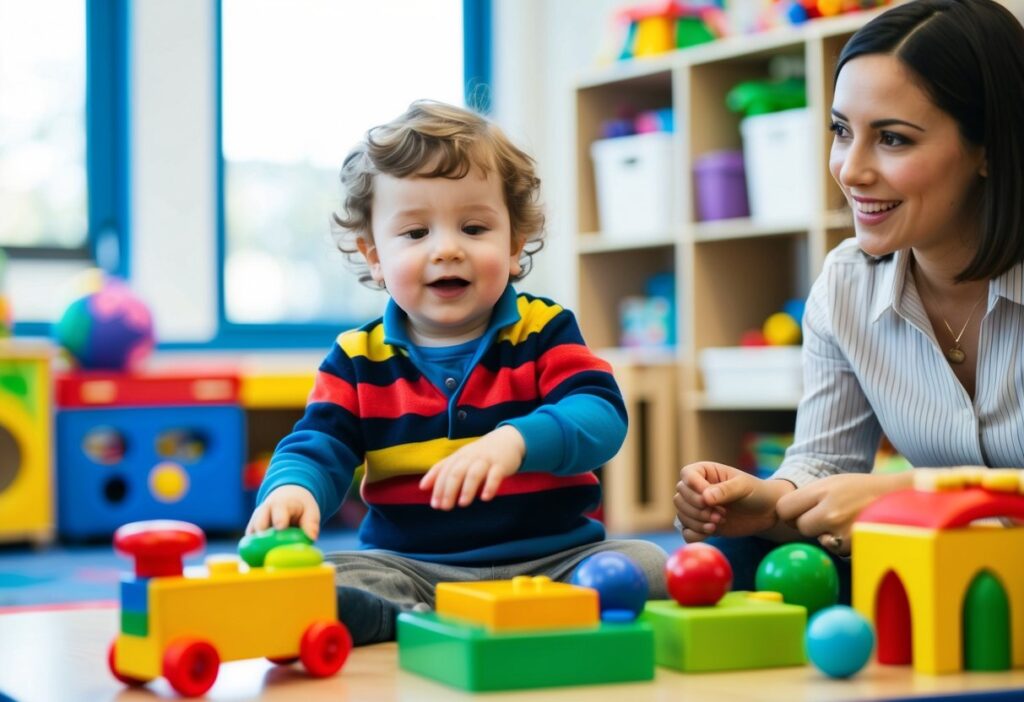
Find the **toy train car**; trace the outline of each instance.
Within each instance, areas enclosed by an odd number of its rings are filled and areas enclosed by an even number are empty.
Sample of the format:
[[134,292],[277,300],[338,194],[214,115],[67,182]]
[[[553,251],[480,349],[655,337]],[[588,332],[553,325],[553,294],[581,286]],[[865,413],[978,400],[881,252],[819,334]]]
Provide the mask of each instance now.
[[131,523],[118,529],[114,537],[115,549],[135,558],[135,573],[122,578],[120,632],[110,647],[107,661],[115,678],[130,686],[142,685],[162,675],[179,695],[200,696],[214,684],[221,662],[260,657],[285,665],[299,660],[310,674],[319,677],[335,674],[343,665],[353,644],[346,628],[338,621],[333,568],[322,562],[322,556],[297,529],[259,535],[256,539],[243,539],[240,558],[233,556],[209,556],[203,570],[184,572],[182,561],[184,554],[200,549],[206,541],[201,529],[187,522],[151,521]]

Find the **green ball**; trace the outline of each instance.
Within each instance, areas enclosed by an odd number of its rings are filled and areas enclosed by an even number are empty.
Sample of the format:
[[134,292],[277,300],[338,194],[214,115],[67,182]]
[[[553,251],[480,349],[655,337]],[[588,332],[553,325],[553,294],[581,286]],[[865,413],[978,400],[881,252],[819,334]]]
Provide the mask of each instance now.
[[311,545],[312,541],[300,527],[289,527],[281,530],[270,529],[243,537],[239,543],[238,551],[241,558],[251,567],[263,567],[267,552],[276,547],[295,543]]
[[758,568],[755,581],[757,590],[780,592],[785,603],[801,605],[807,608],[809,617],[819,610],[835,604],[838,600],[839,582],[837,570],[829,555],[822,549],[808,544],[794,543],[776,548],[763,559]]

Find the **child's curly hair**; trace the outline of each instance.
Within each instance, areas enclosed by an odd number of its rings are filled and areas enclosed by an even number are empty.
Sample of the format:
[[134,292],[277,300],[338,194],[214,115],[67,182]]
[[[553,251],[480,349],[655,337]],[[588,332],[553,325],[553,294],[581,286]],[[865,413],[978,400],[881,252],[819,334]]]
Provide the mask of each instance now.
[[[359,237],[372,241],[371,217],[375,175],[386,174],[399,178],[417,175],[421,177],[459,179],[466,176],[474,165],[487,174],[493,169],[502,182],[514,240],[525,242],[520,260],[522,272],[511,279],[518,280],[526,276],[532,265],[532,256],[543,247],[545,216],[539,201],[540,180],[536,174],[534,159],[515,146],[497,126],[482,116],[470,110],[431,100],[419,100],[412,103],[406,112],[391,122],[370,129],[364,138],[345,158],[340,175],[344,193],[341,212],[333,214],[333,233],[337,246],[364,284],[377,288],[355,243]],[[422,169],[436,161],[436,165],[427,172]]]

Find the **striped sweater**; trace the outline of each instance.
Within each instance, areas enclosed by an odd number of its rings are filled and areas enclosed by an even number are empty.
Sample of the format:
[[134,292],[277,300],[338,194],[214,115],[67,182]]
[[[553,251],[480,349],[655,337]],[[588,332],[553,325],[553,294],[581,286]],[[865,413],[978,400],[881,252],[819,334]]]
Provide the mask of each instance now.
[[[626,412],[609,366],[587,349],[572,313],[547,299],[517,293],[510,285],[501,297],[462,382],[450,390],[431,382],[432,372],[405,333],[404,312],[391,300],[383,317],[340,336],[320,367],[303,417],[277,446],[258,496],[260,502],[277,486],[297,483],[315,495],[325,520],[339,508],[359,465],[366,464],[360,493],[369,510],[358,532],[362,548],[384,549],[423,560],[464,565],[496,564],[533,559],[604,538],[603,526],[583,515],[600,502],[600,486],[592,471],[615,454],[625,437]],[[495,499],[446,512],[430,508],[430,491],[419,490],[418,481],[433,464],[504,423],[514,426],[525,437],[526,455],[518,473],[504,480]]]

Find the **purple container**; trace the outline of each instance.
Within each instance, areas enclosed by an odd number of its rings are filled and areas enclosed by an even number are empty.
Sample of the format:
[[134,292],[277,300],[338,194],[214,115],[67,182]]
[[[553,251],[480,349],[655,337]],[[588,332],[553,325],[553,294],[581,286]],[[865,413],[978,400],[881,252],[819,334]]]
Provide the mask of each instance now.
[[703,221],[748,217],[750,213],[747,196],[745,175],[742,151],[720,151],[709,153],[697,159],[694,168],[697,210],[698,220]]

